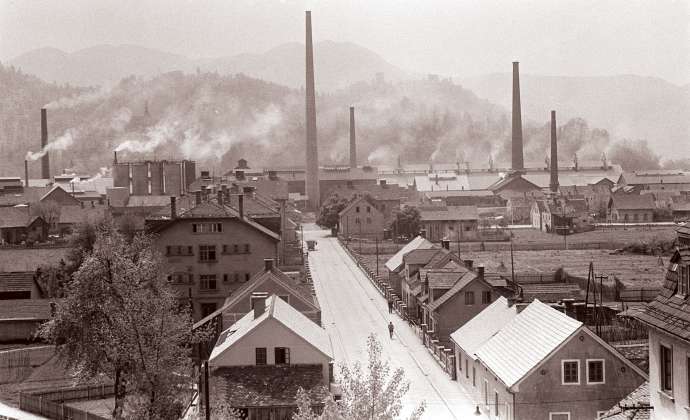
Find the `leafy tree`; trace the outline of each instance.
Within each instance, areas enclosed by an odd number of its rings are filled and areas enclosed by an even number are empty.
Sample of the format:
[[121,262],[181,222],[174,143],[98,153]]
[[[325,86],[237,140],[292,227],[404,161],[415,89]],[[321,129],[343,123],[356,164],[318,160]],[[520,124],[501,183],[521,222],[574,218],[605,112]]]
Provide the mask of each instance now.
[[[341,367],[340,384],[342,391],[342,399],[336,403],[331,397],[325,403],[324,411],[320,416],[313,413],[306,393],[298,393],[298,411],[293,418],[297,420],[322,420],[357,419],[390,420],[398,418],[402,409],[402,398],[409,389],[409,381],[405,380],[403,368],[399,368],[392,371],[387,361],[382,360],[382,346],[373,334],[367,339],[368,362],[365,370],[358,361],[351,367],[345,366]],[[420,418],[426,408],[423,401],[410,415],[411,420]]]
[[36,203],[31,206],[31,211],[33,215],[41,217],[48,225],[53,232],[57,227],[60,217],[60,213],[61,209],[58,203],[51,200]]
[[402,210],[396,214],[394,222],[397,234],[404,234],[412,236],[416,235],[419,231],[421,217],[419,211],[416,207],[408,206],[404,206]]
[[339,213],[348,205],[349,201],[347,198],[339,196],[337,193],[334,193],[322,204],[319,215],[317,219],[317,224],[331,229],[338,226],[339,218]]
[[203,337],[191,334],[192,318],[187,305],[179,305],[178,297],[162,277],[163,268],[159,256],[152,250],[150,238],[140,235],[128,243],[112,224],[97,228],[92,251],[84,253],[84,261],[66,287],[66,298],[57,305],[55,317],[40,327],[39,336],[56,345],[57,351],[68,367],[75,368],[82,379],[109,378],[115,382],[115,404],[112,415],[114,419],[131,418],[165,419],[177,417],[184,406],[185,390],[191,388],[193,381],[190,354],[190,345]]

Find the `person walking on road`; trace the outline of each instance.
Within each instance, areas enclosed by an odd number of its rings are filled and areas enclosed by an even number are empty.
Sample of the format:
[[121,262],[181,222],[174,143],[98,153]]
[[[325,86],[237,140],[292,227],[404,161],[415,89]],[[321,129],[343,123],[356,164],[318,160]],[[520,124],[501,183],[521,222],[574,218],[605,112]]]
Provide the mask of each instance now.
[[389,298],[387,303],[388,303],[389,314],[390,313],[394,312],[393,311],[393,302],[391,298]]
[[391,340],[393,338],[394,326],[391,320],[388,325],[388,328]]

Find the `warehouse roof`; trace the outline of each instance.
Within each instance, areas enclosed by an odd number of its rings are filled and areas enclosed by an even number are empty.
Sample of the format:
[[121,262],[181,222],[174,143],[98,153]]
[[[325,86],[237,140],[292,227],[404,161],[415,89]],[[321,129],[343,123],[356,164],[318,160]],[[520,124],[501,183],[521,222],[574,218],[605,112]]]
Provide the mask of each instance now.
[[435,247],[433,243],[424,238],[420,236],[417,236],[409,242],[388,260],[385,264],[386,268],[390,271],[398,271],[402,267],[403,263],[403,256],[413,250],[418,249],[429,249]]

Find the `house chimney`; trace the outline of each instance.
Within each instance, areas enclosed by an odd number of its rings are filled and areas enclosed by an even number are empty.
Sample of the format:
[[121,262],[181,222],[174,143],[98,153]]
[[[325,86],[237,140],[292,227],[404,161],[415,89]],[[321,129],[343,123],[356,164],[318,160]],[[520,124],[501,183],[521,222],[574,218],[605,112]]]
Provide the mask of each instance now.
[[483,264],[479,264],[476,268],[477,268],[477,274],[480,279],[483,279],[484,277],[485,271],[485,267]]
[[445,250],[450,250],[450,241],[445,239],[441,241],[442,248],[447,249]]
[[28,188],[29,186],[29,176],[28,161],[24,159],[25,180],[25,187]]
[[222,190],[218,190],[217,193],[217,199],[218,205],[222,207],[224,204],[224,198],[223,196],[224,194]]
[[422,238],[426,238],[427,231],[425,230],[427,229],[421,229],[419,233],[419,237],[420,235]]
[[314,210],[319,208],[320,202],[318,163],[318,149],[316,119],[315,90],[311,18],[311,12],[306,10],[306,120],[306,167],[305,188],[309,203],[309,207]]
[[113,154],[114,155],[113,164],[117,164],[118,163],[117,156],[117,151],[114,151]]
[[[47,110],[43,107],[41,110],[41,150],[44,150],[48,143],[47,117]],[[42,167],[41,175],[43,179],[50,179],[50,175],[49,154],[46,152],[41,159],[41,163]]]
[[239,215],[242,220],[244,217],[244,195],[242,194],[238,194],[238,205]]
[[465,259],[464,262],[467,268],[472,269],[473,267],[473,260],[469,259]]
[[356,149],[356,145],[355,122],[355,109],[352,105],[350,108],[350,168],[357,168]]
[[515,171],[524,170],[522,129],[521,116],[520,88],[519,77],[519,62],[513,62],[513,79],[512,102],[512,169]]
[[387,183],[386,179],[381,179],[380,181],[379,179],[379,184],[381,187],[385,187],[387,184]]
[[198,190],[194,192],[195,194],[195,203],[196,205],[200,205],[202,201],[202,192],[199,190]]
[[265,271],[271,271],[273,268],[274,264],[274,260],[269,258],[265,259],[264,260]]
[[253,304],[253,310],[255,319],[262,315],[266,309],[266,301],[268,298],[268,294],[265,292],[253,292],[250,299]]
[[553,193],[557,192],[559,187],[558,174],[558,165],[557,142],[557,134],[556,115],[556,111],[552,109],[551,114],[551,147],[550,170],[550,188]]
[[177,218],[176,199],[176,197],[174,196],[170,196],[170,201],[171,215],[171,219],[173,219],[173,220]]

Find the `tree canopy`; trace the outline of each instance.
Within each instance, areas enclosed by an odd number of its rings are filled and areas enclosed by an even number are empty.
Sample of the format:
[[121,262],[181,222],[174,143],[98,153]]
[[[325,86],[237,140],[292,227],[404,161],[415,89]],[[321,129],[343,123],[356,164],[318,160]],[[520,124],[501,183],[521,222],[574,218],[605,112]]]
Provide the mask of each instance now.
[[337,193],[333,193],[322,205],[317,220],[318,225],[331,229],[338,226],[339,218],[339,213],[348,205],[349,201],[347,198],[339,196]]
[[416,235],[419,231],[421,217],[418,209],[411,206],[404,206],[401,211],[397,213],[393,223],[395,224],[395,232],[398,234],[402,234],[412,236]]

